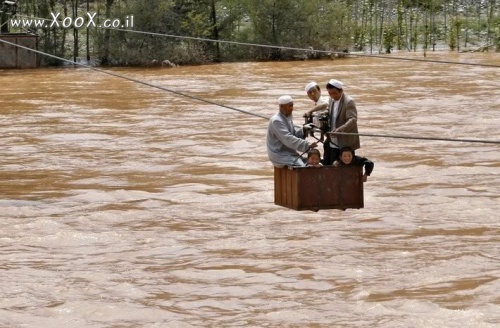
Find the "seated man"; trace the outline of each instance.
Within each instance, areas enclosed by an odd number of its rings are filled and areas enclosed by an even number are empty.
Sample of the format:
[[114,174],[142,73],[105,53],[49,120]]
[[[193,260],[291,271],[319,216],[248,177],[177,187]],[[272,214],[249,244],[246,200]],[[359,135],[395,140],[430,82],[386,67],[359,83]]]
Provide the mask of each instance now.
[[293,100],[291,96],[285,95],[278,98],[279,112],[272,116],[269,122],[266,140],[268,156],[274,166],[280,168],[286,166],[304,166],[305,164],[298,151],[305,152],[312,148],[317,148],[317,142],[310,143],[304,139],[305,137],[302,127],[294,127],[292,119],[293,105]]

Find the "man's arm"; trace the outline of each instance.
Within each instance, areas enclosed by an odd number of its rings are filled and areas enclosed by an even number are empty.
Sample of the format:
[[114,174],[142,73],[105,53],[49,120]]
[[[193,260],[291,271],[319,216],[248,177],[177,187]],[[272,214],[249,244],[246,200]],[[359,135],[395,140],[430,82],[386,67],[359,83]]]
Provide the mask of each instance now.
[[335,132],[350,132],[355,126],[357,122],[357,111],[355,103],[353,99],[350,99],[346,104],[346,123],[336,129]]
[[304,114],[307,116],[311,116],[313,112],[325,110],[328,108],[328,104],[326,103],[320,103],[316,105],[311,109]]
[[296,136],[289,131],[286,123],[278,119],[271,122],[271,127],[275,133],[276,137],[287,147],[297,151],[306,151],[311,147],[307,141]]

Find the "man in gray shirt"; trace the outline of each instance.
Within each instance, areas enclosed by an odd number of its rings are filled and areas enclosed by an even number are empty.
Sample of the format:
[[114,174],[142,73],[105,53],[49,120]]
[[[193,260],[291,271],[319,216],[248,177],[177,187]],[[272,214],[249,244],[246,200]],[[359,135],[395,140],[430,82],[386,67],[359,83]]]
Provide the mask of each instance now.
[[267,147],[268,157],[274,166],[280,168],[286,166],[305,166],[304,161],[299,156],[298,151],[305,152],[312,148],[317,148],[317,142],[310,143],[304,139],[303,129],[299,127],[294,127],[292,118],[293,106],[293,98],[287,94],[278,98],[279,112],[272,116],[269,122],[267,137]]

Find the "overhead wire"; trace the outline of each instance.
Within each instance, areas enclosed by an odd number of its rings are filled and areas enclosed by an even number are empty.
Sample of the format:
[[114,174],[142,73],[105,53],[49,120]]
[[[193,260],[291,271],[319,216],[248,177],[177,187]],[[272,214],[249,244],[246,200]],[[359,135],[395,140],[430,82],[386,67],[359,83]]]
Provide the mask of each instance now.
[[[95,71],[143,85],[154,88],[188,98],[203,102],[235,111],[268,120],[269,118],[265,116],[216,102],[167,88],[119,74],[113,72],[70,60],[17,44],[1,39],[0,42],[1,42],[45,56]],[[500,141],[496,140],[461,139],[453,138],[424,137],[401,135],[379,134],[353,133],[346,133],[340,132],[336,134],[354,135],[387,138],[392,138],[437,141],[462,142],[475,143],[500,144]],[[293,48],[294,50],[298,50],[300,48]]]
[[386,134],[378,134],[360,133],[356,133],[338,132],[334,134],[343,135],[352,135],[365,136],[381,138],[387,138],[408,139],[417,140],[440,141],[447,141],[456,142],[475,143],[496,144],[500,144],[500,140],[489,140],[469,139],[451,138],[429,137],[410,136],[406,136]]
[[67,59],[23,46],[0,39],[0,43],[1,42],[14,46],[46,56],[66,62],[89,69],[95,71],[105,74],[124,79],[133,82],[168,92],[188,98],[196,100],[218,106],[233,110],[250,115],[255,116],[266,119],[268,119],[268,117],[226,105],[191,95],[171,89],[160,86],[133,78],[129,77],[106,70],[101,69],[88,65],[81,63],[75,62],[71,60]]

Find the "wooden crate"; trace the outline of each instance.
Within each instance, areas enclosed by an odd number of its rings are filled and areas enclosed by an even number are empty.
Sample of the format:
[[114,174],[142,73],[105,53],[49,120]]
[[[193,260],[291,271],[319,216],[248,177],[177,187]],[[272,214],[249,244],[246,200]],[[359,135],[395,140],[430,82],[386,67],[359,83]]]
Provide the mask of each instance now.
[[[5,43],[0,42],[0,68],[35,68],[39,66],[39,58],[37,53]],[[37,50],[38,48],[38,35],[23,33],[5,33],[0,35],[0,39],[32,49]]]
[[364,204],[362,174],[363,167],[359,166],[345,166],[339,167],[325,166],[320,168],[300,167],[294,167],[274,168],[275,204],[297,210],[311,210],[316,211],[322,209],[332,209],[363,208]]

